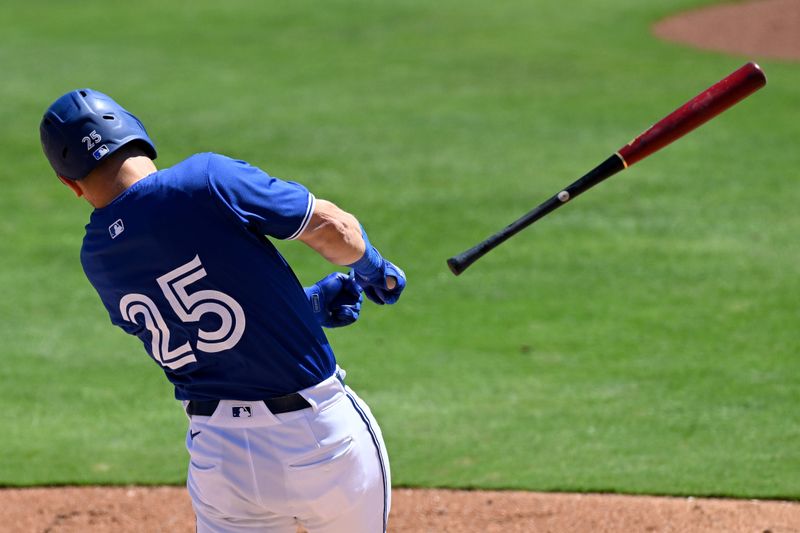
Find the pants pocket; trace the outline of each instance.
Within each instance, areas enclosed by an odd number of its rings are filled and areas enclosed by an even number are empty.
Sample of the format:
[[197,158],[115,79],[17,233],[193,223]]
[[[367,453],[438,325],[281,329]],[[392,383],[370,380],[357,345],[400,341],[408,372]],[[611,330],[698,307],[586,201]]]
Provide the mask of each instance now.
[[354,443],[352,438],[349,437],[340,442],[314,451],[314,453],[299,457],[293,460],[289,465],[289,469],[293,471],[306,469],[327,467],[332,468],[336,462],[345,460],[350,453],[352,453]]
[[324,522],[334,520],[347,515],[353,515],[355,509],[362,509],[365,514],[376,512],[379,516],[383,513],[385,493],[374,446],[367,435],[353,435],[345,440],[312,454],[296,458],[287,467],[287,485],[290,499],[299,504],[299,518]]

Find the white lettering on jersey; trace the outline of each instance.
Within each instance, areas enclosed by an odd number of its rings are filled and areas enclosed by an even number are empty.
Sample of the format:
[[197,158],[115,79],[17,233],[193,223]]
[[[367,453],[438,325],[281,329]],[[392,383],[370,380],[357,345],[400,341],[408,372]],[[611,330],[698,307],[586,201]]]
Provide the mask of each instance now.
[[197,349],[206,352],[220,352],[231,348],[236,345],[243,335],[245,327],[245,316],[242,308],[233,298],[219,291],[203,290],[190,294],[186,290],[187,286],[203,278],[207,275],[198,255],[193,260],[158,278],[157,281],[173,310],[183,322],[197,322],[205,313],[214,313],[220,317],[222,324],[218,330],[211,332],[199,329]]
[[196,360],[188,341],[174,350],[169,350],[170,332],[160,312],[153,301],[145,295],[133,293],[124,296],[120,301],[120,310],[123,317],[126,321],[139,324],[134,318],[140,314],[144,320],[144,326],[151,334],[151,352],[153,356],[161,365],[172,369],[176,369]]
[[[222,325],[215,331],[199,330],[196,350],[208,353],[217,353],[233,348],[244,334],[246,322],[244,312],[240,304],[228,295],[219,291],[211,290],[201,290],[190,294],[187,290],[188,286],[207,276],[198,255],[191,261],[161,276],[156,280],[171,308],[183,323],[198,322],[205,313],[215,313],[220,319]],[[151,348],[152,354],[162,366],[175,369],[197,360],[188,341],[174,350],[169,349],[169,330],[160,312],[154,302],[145,295],[133,293],[125,295],[120,301],[120,309],[123,319],[129,322],[140,324],[134,319],[138,314],[144,317],[144,325],[152,335]]]

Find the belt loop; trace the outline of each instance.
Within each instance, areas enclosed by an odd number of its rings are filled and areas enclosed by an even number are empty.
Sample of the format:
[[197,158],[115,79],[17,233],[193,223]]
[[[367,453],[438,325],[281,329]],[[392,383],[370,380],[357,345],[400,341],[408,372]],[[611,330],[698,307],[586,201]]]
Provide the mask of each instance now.
[[337,379],[343,386],[345,385],[346,371],[342,368],[337,365],[336,370],[334,374]]

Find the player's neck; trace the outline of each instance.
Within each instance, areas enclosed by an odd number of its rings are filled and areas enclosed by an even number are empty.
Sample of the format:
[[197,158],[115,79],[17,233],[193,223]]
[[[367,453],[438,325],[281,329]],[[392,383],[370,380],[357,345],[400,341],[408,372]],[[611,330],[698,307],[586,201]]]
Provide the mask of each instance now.
[[83,193],[87,201],[96,208],[101,208],[106,206],[134,184],[157,170],[156,166],[149,157],[142,155],[134,155],[102,169],[97,175],[90,175],[86,181]]

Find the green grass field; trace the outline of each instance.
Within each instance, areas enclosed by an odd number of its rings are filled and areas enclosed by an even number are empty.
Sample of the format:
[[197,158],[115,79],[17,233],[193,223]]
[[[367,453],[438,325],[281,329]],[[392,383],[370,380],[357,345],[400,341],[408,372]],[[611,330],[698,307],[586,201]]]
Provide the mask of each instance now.
[[[395,485],[800,498],[800,333],[800,210],[798,96],[800,64],[760,61],[770,81],[765,89],[682,140],[597,187],[488,255],[458,279],[449,274],[444,260],[487,236],[571,182],[652,123],[748,60],[655,41],[648,26],[664,15],[709,1],[541,1],[255,2],[140,2],[112,7],[100,1],[73,3],[37,1],[0,6],[0,99],[1,212],[0,227],[0,400],[6,414],[0,424],[0,485],[182,483],[186,474],[185,419],[160,371],[144,354],[138,341],[113,328],[77,260],[89,208],[55,180],[40,150],[37,127],[46,105],[67,90],[87,86],[109,93],[144,120],[161,153],[157,163],[167,167],[195,152],[212,150],[243,158],[280,177],[302,181],[317,194],[357,214],[382,252],[407,270],[410,286],[394,308],[366,307],[358,324],[329,334],[341,363],[380,421],[389,447]],[[332,268],[301,244],[280,243],[302,280],[312,283]]]

